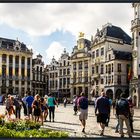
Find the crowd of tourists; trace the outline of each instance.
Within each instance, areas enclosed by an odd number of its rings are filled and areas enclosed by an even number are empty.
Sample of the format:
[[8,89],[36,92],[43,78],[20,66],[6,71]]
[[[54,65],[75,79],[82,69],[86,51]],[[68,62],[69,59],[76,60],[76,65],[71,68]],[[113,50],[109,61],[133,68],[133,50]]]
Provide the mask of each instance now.
[[[105,127],[107,127],[109,123],[110,117],[111,107],[113,107],[113,113],[116,117],[117,121],[115,133],[120,133],[120,136],[124,138],[123,125],[124,127],[123,123],[125,122],[127,129],[128,134],[131,139],[134,130],[133,129],[133,121],[134,109],[134,105],[132,102],[132,98],[130,97],[126,98],[126,94],[122,93],[117,99],[112,101],[105,93],[103,89],[100,96],[96,98],[95,103],[95,114],[97,119],[97,123],[99,124],[100,131],[100,135],[102,136],[104,135]],[[86,122],[86,121],[88,117],[88,99],[86,98],[84,93],[82,92],[80,96],[75,96],[73,100],[74,114],[74,115],[78,114],[79,115],[79,119],[81,123],[82,127],[82,132],[85,132]]]
[[[97,119],[97,123],[99,124],[100,131],[100,135],[102,136],[104,135],[105,127],[108,127],[109,123],[110,117],[111,108],[113,108],[113,113],[116,117],[117,123],[115,128],[115,133],[120,133],[120,137],[124,137],[123,127],[123,123],[125,122],[127,129],[128,134],[131,139],[134,130],[133,129],[133,124],[134,106],[132,102],[132,98],[130,97],[126,98],[125,94],[122,93],[117,99],[112,101],[105,93],[103,89],[101,93],[102,94],[96,98],[94,107],[95,111],[95,115]],[[47,121],[47,115],[49,119],[48,121],[53,122],[55,121],[55,106],[56,104],[58,108],[58,103],[55,97],[54,98],[52,94],[45,95],[44,97],[40,97],[40,96],[41,95],[37,94],[33,97],[30,92],[26,92],[28,93],[22,98],[19,96],[13,97],[12,95],[8,95],[7,99],[6,100],[6,113],[9,119],[11,119],[12,114],[14,114],[16,119],[21,119],[21,109],[23,106],[24,114],[25,118],[27,118],[36,122],[37,122],[41,121],[42,126],[45,121]],[[81,123],[83,133],[85,132],[86,122],[88,118],[88,104],[89,104],[88,100],[83,92],[79,95],[75,95],[73,101],[73,105],[74,115],[78,115]],[[66,107],[68,99],[65,96],[64,101],[64,108]]]
[[31,94],[31,92],[27,92],[27,94],[22,98],[19,96],[13,97],[13,96],[9,94],[6,100],[6,112],[8,119],[11,119],[11,116],[14,115],[16,119],[21,119],[21,109],[23,106],[24,114],[25,118],[31,120],[35,120],[33,121],[37,122],[41,121],[42,124],[42,126],[44,121],[47,121],[47,117],[49,114],[49,119],[50,123],[52,120],[54,123],[55,111],[55,105],[57,105],[57,101],[56,101],[55,97],[52,96],[52,94],[46,95],[44,97],[40,97],[40,96],[41,95],[37,94],[33,97]]

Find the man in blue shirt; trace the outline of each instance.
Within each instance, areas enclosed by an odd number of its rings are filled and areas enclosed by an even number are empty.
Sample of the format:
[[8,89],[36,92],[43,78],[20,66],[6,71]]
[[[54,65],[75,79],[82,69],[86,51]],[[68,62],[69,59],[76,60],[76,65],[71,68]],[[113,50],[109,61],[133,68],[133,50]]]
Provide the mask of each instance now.
[[[98,97],[95,103],[95,113],[97,117],[97,121],[99,124],[101,131],[100,135],[104,135],[104,131],[106,122],[109,114],[110,112],[110,103],[108,98],[106,98],[104,90],[102,90],[101,95],[102,96]],[[98,110],[98,114],[97,112]]]
[[88,116],[88,100],[85,96],[85,93],[82,92],[81,95],[82,96],[78,98],[78,109],[80,112],[79,116],[79,120],[80,120],[83,127],[82,132],[85,132],[86,121]]
[[33,120],[32,111],[32,104],[34,100],[33,95],[32,97],[30,90],[28,93],[27,99],[26,97],[27,109],[29,118],[30,120],[30,114],[32,117]]

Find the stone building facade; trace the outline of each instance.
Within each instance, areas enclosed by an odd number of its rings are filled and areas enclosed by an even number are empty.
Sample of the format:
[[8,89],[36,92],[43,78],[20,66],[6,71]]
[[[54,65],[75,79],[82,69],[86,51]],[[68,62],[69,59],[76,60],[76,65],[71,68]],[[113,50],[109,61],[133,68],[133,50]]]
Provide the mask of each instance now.
[[94,39],[92,36],[91,45],[91,53],[92,53],[91,57],[91,61],[92,71],[91,78],[92,92],[93,96],[96,95],[100,95],[102,89],[104,88],[106,93],[112,98],[119,96],[117,95],[123,92],[127,92],[128,95],[129,93],[129,85],[126,79],[127,79],[127,65],[131,63],[131,51],[132,53],[131,44],[131,38],[119,27],[111,25],[113,24],[107,23],[109,24],[104,25],[101,30],[97,29],[97,33],[95,34]]
[[39,53],[39,56],[38,54],[36,59],[35,57],[32,62],[33,65],[32,72],[33,77],[32,82],[32,91],[33,95],[38,94],[41,96],[44,96],[46,93],[47,83],[46,74],[44,66],[44,62],[42,61],[42,57]]
[[7,93],[14,94],[18,94],[22,96],[28,91],[32,89],[32,50],[29,50],[25,44],[20,42],[21,41],[4,38],[0,38],[0,94],[9,94]]

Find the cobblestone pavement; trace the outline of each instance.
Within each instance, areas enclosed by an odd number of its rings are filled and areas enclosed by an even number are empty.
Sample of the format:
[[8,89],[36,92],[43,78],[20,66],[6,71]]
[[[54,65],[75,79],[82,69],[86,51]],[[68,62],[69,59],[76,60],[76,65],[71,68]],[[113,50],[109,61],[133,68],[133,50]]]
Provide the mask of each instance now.
[[[81,127],[78,115],[73,115],[73,106],[71,105],[67,105],[66,109],[65,107],[64,109],[63,105],[59,105],[58,108],[56,106],[55,117],[55,122],[45,122],[43,128],[48,128],[58,130],[62,130],[68,132],[70,137],[104,137],[109,138],[116,137],[120,137],[119,133],[115,133],[115,128],[117,121],[114,115],[113,116],[113,112],[111,112],[110,122],[108,127],[105,128],[105,131],[104,136],[99,136],[99,129],[94,112],[94,108],[91,104],[91,106],[89,106],[89,110],[87,123],[85,131],[86,131],[86,133],[82,133],[81,131]],[[134,122],[134,132],[133,137],[140,137],[140,109],[135,109]],[[125,137],[128,137],[125,125],[124,124],[125,130],[124,128]],[[1,113],[4,112],[4,106],[0,106]]]

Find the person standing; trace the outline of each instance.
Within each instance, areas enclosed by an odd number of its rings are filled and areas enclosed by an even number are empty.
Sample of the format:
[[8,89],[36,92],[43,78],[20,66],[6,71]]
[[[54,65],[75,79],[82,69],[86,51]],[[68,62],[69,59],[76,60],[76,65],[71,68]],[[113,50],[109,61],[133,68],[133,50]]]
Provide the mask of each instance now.
[[27,107],[27,112],[29,113],[27,113],[29,117],[29,120],[31,115],[33,120],[32,109],[32,104],[34,100],[34,97],[32,96],[30,91],[29,90],[28,95],[26,99]]
[[14,106],[15,104],[15,113],[16,119],[20,119],[21,118],[21,114],[22,102],[21,98],[19,96],[15,98],[14,97],[13,104]]
[[79,119],[81,123],[83,128],[82,127],[82,132],[85,132],[86,121],[88,116],[88,100],[85,96],[85,93],[82,92],[80,95],[82,96],[78,99],[78,105],[77,103],[78,107],[79,112],[80,110]]
[[55,105],[57,105],[57,103],[55,97],[54,98],[50,92],[48,99],[47,99],[49,111],[49,121],[51,122],[52,119],[53,121],[54,123],[55,111]]
[[43,126],[43,120],[42,116],[41,107],[40,97],[37,93],[37,95],[35,95],[34,102],[33,100],[32,106],[34,110],[35,122],[38,122],[39,121],[39,117],[41,117],[41,122]]
[[27,103],[26,102],[27,94],[25,94],[25,95],[22,99],[22,103],[24,111],[24,116],[27,116]]
[[77,102],[79,97],[77,94],[75,97],[74,95],[73,104],[74,115],[76,115],[78,110],[77,106]]
[[128,97],[129,109],[130,109],[129,120],[131,130],[132,134],[134,131],[133,127],[133,123],[134,109],[134,105],[132,101],[132,97]]
[[[101,129],[100,135],[103,136],[104,134],[105,125],[107,121],[108,117],[108,116],[110,113],[110,104],[109,100],[106,96],[104,90],[102,90],[101,95],[102,96],[98,97],[95,103],[95,114],[97,117],[97,123],[99,123],[100,131]],[[98,110],[98,114],[97,112]]]
[[67,99],[68,98],[64,97],[64,102],[63,100],[64,106],[65,108],[67,104]]
[[125,121],[126,126],[128,131],[127,131],[130,138],[132,137],[132,136],[129,120],[129,116],[130,112],[129,108],[129,104],[125,97],[125,95],[123,92],[121,95],[120,101],[119,99],[116,105],[116,113],[119,117],[120,131],[121,138],[122,137],[124,137],[123,128],[123,124]]

